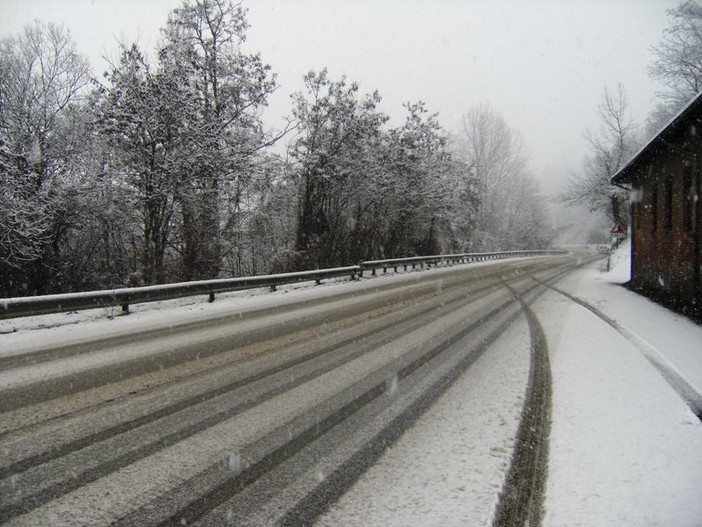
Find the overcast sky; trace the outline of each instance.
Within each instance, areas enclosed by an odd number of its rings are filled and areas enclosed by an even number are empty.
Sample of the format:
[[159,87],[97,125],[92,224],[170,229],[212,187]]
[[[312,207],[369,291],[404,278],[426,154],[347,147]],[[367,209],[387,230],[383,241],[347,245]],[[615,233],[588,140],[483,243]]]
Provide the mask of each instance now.
[[[359,82],[363,93],[377,89],[383,98],[382,109],[399,124],[404,114],[402,102],[424,100],[448,130],[457,130],[461,115],[476,103],[487,102],[522,134],[531,153],[532,165],[547,195],[569,171],[578,171],[586,151],[583,130],[598,128],[597,104],[605,85],[623,84],[630,99],[632,112],[641,123],[654,103],[655,92],[661,88],[649,79],[646,71],[651,61],[651,46],[657,44],[668,21],[666,10],[681,2],[673,0],[244,0],[250,26],[245,51],[258,51],[278,75],[280,88],[270,101],[265,120],[275,126],[290,109],[290,94],[301,89],[303,73],[327,66],[333,79],[344,75]],[[0,0],[0,36],[15,34],[35,18],[62,23],[70,29],[80,51],[87,55],[97,74],[107,68],[101,56],[116,56],[117,41],[138,41],[146,50],[154,50],[170,10],[181,4],[181,0]]]

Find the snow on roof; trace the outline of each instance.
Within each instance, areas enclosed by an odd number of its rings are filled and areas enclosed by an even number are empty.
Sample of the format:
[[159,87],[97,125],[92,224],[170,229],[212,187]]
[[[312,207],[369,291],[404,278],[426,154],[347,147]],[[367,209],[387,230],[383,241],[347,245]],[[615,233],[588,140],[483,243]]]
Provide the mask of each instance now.
[[633,155],[630,159],[610,180],[613,184],[628,182],[631,178],[634,168],[644,156],[650,152],[663,138],[678,129],[698,108],[702,103],[702,91],[694,97],[673,117],[662,127],[660,131],[656,134],[641,148]]

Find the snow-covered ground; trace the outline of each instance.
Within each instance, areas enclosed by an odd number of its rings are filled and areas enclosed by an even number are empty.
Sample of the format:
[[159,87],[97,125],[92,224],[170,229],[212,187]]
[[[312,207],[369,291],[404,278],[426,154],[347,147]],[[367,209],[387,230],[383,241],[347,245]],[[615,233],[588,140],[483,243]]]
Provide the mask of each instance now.
[[[702,424],[657,365],[661,365],[702,395],[702,327],[620,286],[628,280],[628,247],[625,243],[613,260],[611,272],[604,273],[600,263],[590,264],[559,281],[532,305],[546,335],[553,377],[552,423],[549,439],[549,463],[543,524],[547,526],[702,526]],[[528,329],[521,318],[437,402],[320,520],[321,525],[489,525],[507,468],[524,398],[524,386],[528,368]],[[156,327],[252,308],[256,309],[353,288],[370,288],[378,280],[401,280],[402,276],[389,276],[352,283],[334,283],[320,287],[294,287],[269,294],[237,293],[212,304],[189,300],[138,307],[133,314],[107,321],[105,310],[0,322],[0,354],[10,354],[58,339],[72,340],[121,332],[130,327]],[[55,327],[38,331],[28,329],[38,323]]]
[[533,308],[544,327],[549,346],[554,386],[549,472],[546,496],[544,524],[550,526],[695,526],[702,526],[702,447],[702,424],[644,354],[653,353],[672,367],[700,394],[702,386],[702,327],[620,286],[629,279],[628,244],[614,258],[611,272],[603,274],[596,264],[566,278],[557,287],[595,307],[639,339],[633,342],[584,308],[555,293],[546,294]]
[[529,333],[525,320],[519,319],[499,338],[489,351],[480,357],[412,428],[401,437],[318,522],[317,526],[459,526],[489,526],[506,475],[524,401],[524,389],[529,369]]
[[[610,273],[604,273],[600,262],[586,266],[555,285],[559,289],[594,307],[638,339],[634,342],[590,311],[557,291],[548,291],[532,307],[546,333],[553,376],[553,400],[544,526],[653,526],[702,527],[702,447],[702,424],[644,354],[655,354],[700,393],[702,385],[702,327],[620,286],[629,279],[628,244],[624,244],[613,259]],[[490,525],[499,490],[495,483],[503,480],[519,416],[514,406],[524,399],[510,383],[523,382],[524,368],[524,340],[529,338],[519,323],[494,345],[494,353],[484,355],[398,443],[319,521],[320,525]]]

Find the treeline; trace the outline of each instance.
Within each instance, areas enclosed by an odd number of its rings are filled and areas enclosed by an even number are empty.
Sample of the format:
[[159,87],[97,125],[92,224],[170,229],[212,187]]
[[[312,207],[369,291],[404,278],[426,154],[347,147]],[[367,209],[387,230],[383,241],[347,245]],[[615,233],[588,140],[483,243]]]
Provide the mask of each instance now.
[[[247,24],[243,7],[225,0],[191,0],[171,13],[152,62],[137,45],[123,45],[120,58],[101,79],[92,79],[88,62],[78,53],[66,28],[37,22],[17,36],[0,41],[0,296],[6,297],[339,266],[363,260],[450,252],[542,248],[552,237],[542,201],[518,135],[489,107],[479,106],[464,115],[460,132],[450,137],[422,102],[405,104],[406,118],[400,127],[389,127],[388,116],[379,111],[379,93],[360,95],[358,85],[345,79],[331,80],[325,70],[306,74],[304,91],[293,95],[290,124],[285,130],[266,132],[260,116],[277,84],[276,76],[258,55],[243,51]],[[279,155],[273,145],[287,140],[287,155]]]

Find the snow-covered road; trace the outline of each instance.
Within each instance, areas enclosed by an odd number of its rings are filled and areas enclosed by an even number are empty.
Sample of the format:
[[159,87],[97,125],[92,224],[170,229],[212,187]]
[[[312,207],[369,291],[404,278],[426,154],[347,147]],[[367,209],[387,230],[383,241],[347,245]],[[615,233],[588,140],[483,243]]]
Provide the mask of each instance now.
[[[207,314],[186,306],[149,317],[147,313],[39,330],[0,334],[0,395],[5,413],[0,414],[0,520],[12,525],[186,524],[213,525],[298,525],[316,521],[321,525],[488,525],[505,520],[505,503],[516,498],[525,515],[544,525],[702,525],[702,508],[697,497],[702,481],[702,426],[681,393],[680,384],[699,395],[702,378],[702,328],[616,285],[625,279],[620,267],[605,275],[596,262],[574,270],[561,266],[577,259],[536,259],[459,267],[295,290],[207,305]],[[524,425],[538,383],[545,391],[546,422],[534,421],[540,458],[528,443],[524,468],[515,471],[514,444],[524,440]],[[541,341],[548,376],[534,380],[535,342]],[[107,349],[90,350],[96,340]],[[524,496],[522,482],[532,489]]]
[[[543,509],[545,526],[661,526],[698,527],[702,525],[702,500],[698,499],[702,481],[702,424],[679,394],[643,352],[654,354],[689,383],[699,395],[702,391],[702,327],[620,286],[628,280],[626,259],[610,273],[603,273],[598,261],[552,284],[569,297],[551,288],[531,306],[545,332],[551,362],[553,394],[547,482]],[[503,457],[495,454],[512,448],[523,394],[516,390],[518,375],[524,375],[527,335],[524,322],[519,321],[495,343],[491,354],[486,354],[437,403],[321,520],[319,525],[491,525],[506,470]],[[591,306],[624,327],[628,334],[624,335],[570,297]],[[647,345],[644,349],[628,338],[632,334]]]

